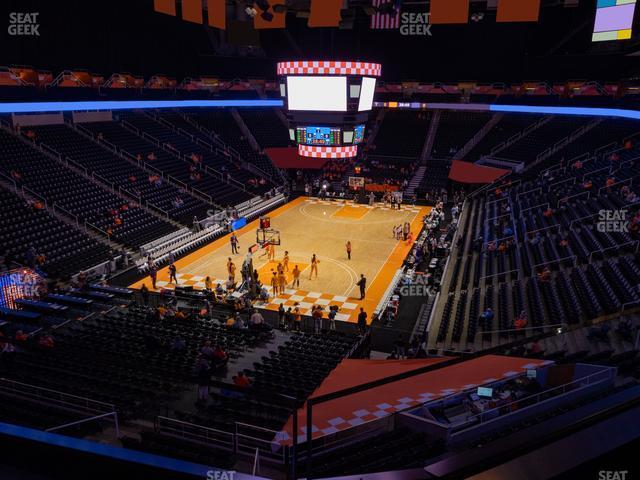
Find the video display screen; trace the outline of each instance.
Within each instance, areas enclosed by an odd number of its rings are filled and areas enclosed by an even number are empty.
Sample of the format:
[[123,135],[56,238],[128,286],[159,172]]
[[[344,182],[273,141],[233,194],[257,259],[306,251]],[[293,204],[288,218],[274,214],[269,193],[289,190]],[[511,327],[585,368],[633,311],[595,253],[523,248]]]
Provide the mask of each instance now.
[[357,125],[354,129],[354,135],[353,142],[354,144],[358,144],[362,143],[363,139],[364,139],[365,125]]
[[322,76],[289,76],[287,79],[288,106],[289,110],[308,111],[333,111],[340,112],[347,111],[347,77],[342,76],[338,77]]
[[341,142],[340,128],[334,127],[307,126],[305,127],[297,127],[297,133],[296,140],[298,144],[309,145],[338,146]]
[[607,41],[626,40],[631,38],[632,34],[633,21],[635,12],[636,4],[636,0],[598,0],[592,38],[592,42]]
[[376,79],[369,77],[364,77],[362,80],[362,86],[360,92],[360,96],[359,100],[358,111],[367,111],[372,109],[376,83]]

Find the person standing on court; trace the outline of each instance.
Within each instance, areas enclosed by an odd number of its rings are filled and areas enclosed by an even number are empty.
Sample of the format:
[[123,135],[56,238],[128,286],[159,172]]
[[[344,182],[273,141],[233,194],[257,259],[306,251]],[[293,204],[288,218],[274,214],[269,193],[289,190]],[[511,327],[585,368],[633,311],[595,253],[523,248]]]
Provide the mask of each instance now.
[[309,279],[311,280],[314,272],[317,279],[318,275],[318,265],[319,261],[317,258],[315,252],[312,256],[311,262],[310,263],[311,267]]
[[238,254],[239,242],[237,236],[233,232],[230,238],[230,242],[232,251],[232,254]]
[[176,275],[177,271],[175,264],[172,263],[168,268],[169,274],[169,283],[174,283],[176,286],[178,283]]
[[360,300],[364,299],[365,297],[366,283],[366,279],[362,273],[359,281],[355,284],[359,287],[360,291]]
[[293,271],[292,269],[293,280],[292,284],[292,288],[299,288],[300,284],[299,278],[301,272],[298,266],[299,265],[295,265]]
[[360,308],[360,312],[358,315],[357,323],[359,332],[362,334],[364,334],[366,330],[367,322],[367,313],[363,311],[365,310],[362,308]]
[[157,267],[153,263],[150,267],[149,273],[152,283],[152,287],[155,291],[156,288],[157,274]]
[[351,256],[352,246],[350,241],[348,240],[346,243],[346,249],[348,260],[351,260]]

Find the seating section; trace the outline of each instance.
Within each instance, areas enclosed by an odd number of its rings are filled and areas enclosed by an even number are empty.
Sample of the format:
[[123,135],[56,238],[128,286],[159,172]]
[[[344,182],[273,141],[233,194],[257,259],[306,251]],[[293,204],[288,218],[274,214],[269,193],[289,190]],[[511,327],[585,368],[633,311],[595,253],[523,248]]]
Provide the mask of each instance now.
[[465,156],[463,160],[471,161],[475,161],[482,157],[490,154],[491,149],[506,141],[513,136],[521,132],[543,118],[537,115],[521,114],[504,114],[500,120]]
[[258,143],[263,149],[269,147],[285,147],[290,144],[289,135],[286,127],[273,109],[237,109],[241,117]]
[[[86,416],[69,412],[65,412],[61,410],[55,411],[50,408],[43,409],[41,403],[26,401],[22,398],[19,399],[8,395],[0,394],[0,400],[3,406],[2,410],[0,410],[0,422],[19,424],[31,428],[43,430],[64,425],[82,420]],[[79,424],[72,427],[67,427],[60,431],[63,435],[82,437],[99,433],[102,429],[102,424],[98,421],[92,421]]]
[[252,381],[251,392],[260,399],[228,397],[223,393],[213,393],[214,404],[194,414],[179,410],[175,412],[177,419],[226,431],[234,431],[236,421],[254,425],[259,425],[278,432],[283,427],[291,413],[291,408],[283,405],[280,399],[271,400],[275,395],[281,393],[304,400],[313,392],[345,356],[354,345],[355,337],[334,333],[325,336],[295,334],[276,350],[271,350],[258,361],[254,362],[252,369],[245,369],[245,373]]
[[[115,143],[131,153],[138,154],[130,150],[148,147],[157,158],[149,161],[148,153],[142,156],[148,163],[176,179],[211,196],[215,202],[221,205],[235,205],[251,198],[251,193],[245,192],[241,185],[227,181],[227,175],[242,182],[245,174],[244,170],[194,142],[188,137],[184,136],[143,113],[126,112],[119,115],[119,119],[125,121],[137,129],[140,135],[149,135],[168,148],[170,152],[127,130],[127,137],[121,134]],[[205,166],[213,168],[218,174],[207,172]],[[199,161],[194,161],[194,154],[199,157]]]
[[[166,182],[153,181],[152,174],[138,166],[125,160],[68,126],[52,125],[36,128],[38,138],[47,145],[86,168],[91,172],[111,183],[128,194],[141,199],[145,203],[150,203],[152,208],[156,207],[165,212],[174,220],[190,225],[194,215],[203,218],[210,206],[199,200],[187,194],[179,188]],[[96,126],[97,131],[107,130],[111,124],[106,123]],[[183,204],[175,203],[179,198]]]
[[452,157],[482,128],[491,117],[491,113],[479,112],[466,112],[446,111],[441,112],[437,133],[432,149],[431,156],[438,158]]
[[[201,347],[207,339],[214,345],[223,345],[230,356],[238,356],[247,348],[252,348],[268,339],[267,334],[233,329],[218,324],[230,316],[230,308],[217,307],[211,320],[165,318],[160,324],[154,314],[141,307],[134,306],[124,309],[117,309],[106,315],[97,315],[77,325],[73,324],[58,329],[53,333],[55,348],[45,349],[32,342],[21,343],[21,350],[10,369],[3,373],[10,378],[27,380],[34,384],[114,404],[125,418],[137,417],[152,410],[161,402],[181,393],[194,382],[194,366]],[[184,340],[186,347],[182,350],[170,349],[171,342],[177,338]]]
[[431,116],[430,112],[419,112],[403,110],[390,110],[386,113],[375,139],[375,148],[370,150],[370,156],[374,155],[379,156],[389,156],[395,159],[402,157],[413,159],[419,158],[425,142],[429,127]]
[[0,136],[5,154],[2,169],[6,175],[11,173],[18,178],[19,184],[27,187],[46,199],[50,206],[57,205],[77,216],[81,222],[87,221],[110,235],[115,240],[129,246],[139,246],[173,230],[173,226],[155,217],[129,200],[114,194],[69,169],[7,132],[1,131]]
[[[437,342],[457,348],[481,348],[545,331],[544,327],[562,325],[579,325],[617,312],[640,303],[640,258],[636,252],[638,233],[636,226],[637,194],[635,184],[640,175],[640,165],[632,159],[638,154],[637,149],[603,153],[594,159],[564,168],[556,168],[541,176],[537,175],[511,186],[507,183],[470,199],[464,227],[458,233],[463,236],[453,268],[447,296],[440,309]],[[603,220],[601,212],[624,215],[624,219]],[[514,322],[522,312],[526,315],[525,331]],[[489,308],[494,311],[490,317],[479,316]],[[471,291],[471,302],[466,298]]]
[[594,120],[590,117],[564,116],[554,116],[547,122],[538,128],[532,131],[505,149],[495,154],[498,157],[522,161],[526,162],[535,160],[538,155],[557,142],[570,135],[575,131]]
[[614,143],[618,143],[625,138],[634,134],[640,132],[640,127],[637,121],[633,120],[607,118],[576,141],[569,144],[552,155],[545,163],[551,165],[563,159],[567,162],[576,157],[586,153],[591,154],[595,153],[596,149]]
[[[184,112],[195,123],[206,130],[217,136],[228,145],[238,151],[241,157],[248,162],[252,163],[275,178],[275,167],[266,155],[254,151],[251,145],[244,135],[238,124],[229,109],[224,108],[214,109],[191,111]],[[282,124],[278,118],[276,126]]]
[[79,271],[98,264],[108,259],[110,250],[107,246],[51,216],[44,210],[26,206],[24,201],[7,191],[0,189],[0,197],[4,212],[0,218],[0,247],[4,256],[24,265],[29,263],[26,257],[27,252],[32,246],[36,253],[45,255],[45,264],[40,268],[50,275],[65,278]]
[[427,459],[435,457],[445,452],[444,444],[440,443],[428,443],[427,435],[402,428],[396,428],[395,430],[374,436],[348,445],[335,451],[314,458],[314,473],[321,477],[331,477],[345,475],[352,475],[384,471],[402,470],[423,467]]

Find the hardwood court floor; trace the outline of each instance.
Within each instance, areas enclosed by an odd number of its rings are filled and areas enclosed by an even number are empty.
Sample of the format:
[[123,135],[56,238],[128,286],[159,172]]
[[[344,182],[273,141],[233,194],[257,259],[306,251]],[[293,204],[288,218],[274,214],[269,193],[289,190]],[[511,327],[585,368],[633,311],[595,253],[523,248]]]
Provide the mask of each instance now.
[[[360,305],[371,316],[397,270],[410,250],[405,241],[396,241],[392,236],[393,226],[409,221],[415,236],[419,232],[423,216],[430,212],[430,207],[404,207],[399,212],[377,204],[373,207],[324,201],[313,198],[300,197],[270,213],[271,227],[280,231],[281,245],[276,247],[276,262],[268,262],[261,250],[254,254],[253,262],[264,284],[270,285],[271,272],[282,258],[286,249],[289,253],[291,270],[295,264],[302,270],[299,289],[291,289],[291,276],[287,275],[289,283],[286,292],[273,299],[267,304],[256,304],[260,307],[275,310],[281,302],[290,307],[296,301],[305,315],[313,304],[340,306],[339,320],[356,321]],[[240,278],[240,268],[248,247],[256,243],[257,219],[236,232],[240,245],[240,254],[232,255],[227,235],[196,251],[176,262],[179,284],[192,285],[196,288],[203,288],[205,276],[211,276],[215,284],[227,279],[226,262],[230,256],[238,268],[235,278]],[[359,301],[359,289],[356,285],[361,273],[367,278],[366,299]],[[166,267],[158,273],[157,287],[172,288],[174,284],[168,284],[168,273]],[[311,257],[314,252],[319,260],[318,278],[309,279]],[[348,261],[345,246],[347,239],[352,242],[352,259]],[[137,289],[144,283],[151,288],[149,277],[130,286]]]

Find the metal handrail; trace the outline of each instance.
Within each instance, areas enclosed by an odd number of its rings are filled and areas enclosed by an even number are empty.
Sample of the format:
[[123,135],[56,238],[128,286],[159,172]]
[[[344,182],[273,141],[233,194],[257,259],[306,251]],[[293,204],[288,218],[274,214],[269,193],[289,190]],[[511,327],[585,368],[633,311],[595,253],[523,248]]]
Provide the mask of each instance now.
[[39,386],[16,381],[2,377],[0,380],[0,388],[4,391],[18,395],[26,395],[35,399],[44,400],[48,397],[44,395],[50,395],[50,400],[62,404],[79,408],[84,408],[88,411],[97,412],[115,412],[115,405],[85,397],[79,396]]
[[[584,383],[586,380],[588,386],[604,382],[609,381],[613,378],[612,372],[613,368],[608,368],[606,369],[580,378],[559,386],[551,388],[542,392],[532,395],[514,400],[510,402],[468,417],[467,418],[468,423],[472,419],[478,419],[480,424],[487,423],[483,418],[484,416],[491,412],[498,412],[501,410],[516,404],[524,402],[528,400],[535,399],[534,405],[540,403],[542,395],[547,396],[550,392],[561,391],[561,395],[567,392],[567,387],[571,386],[573,391],[575,391],[574,385],[579,384],[578,388],[584,388]],[[605,378],[594,382],[590,379],[593,377],[602,376],[602,374],[606,374]],[[493,416],[489,421],[493,420],[497,417]],[[523,407],[517,410],[522,411]],[[531,405],[523,408],[529,408]],[[500,418],[506,415],[498,416]]]
[[63,429],[69,427],[74,426],[92,421],[99,420],[99,419],[113,416],[115,425],[116,438],[120,439],[120,433],[118,417],[117,412],[114,412],[98,415],[61,425],[54,427],[49,428],[44,431],[47,432],[52,432]]

